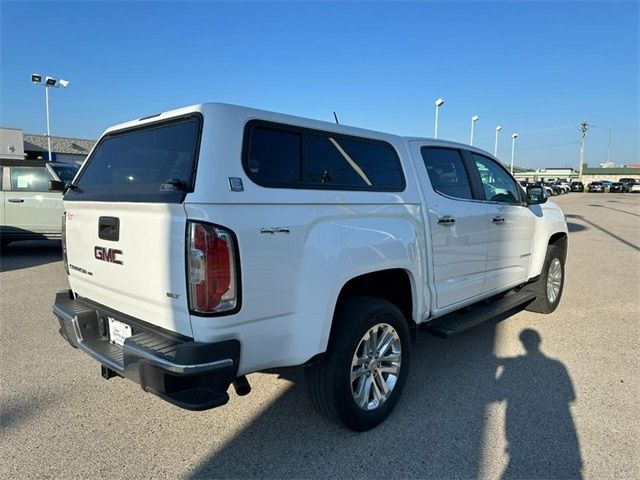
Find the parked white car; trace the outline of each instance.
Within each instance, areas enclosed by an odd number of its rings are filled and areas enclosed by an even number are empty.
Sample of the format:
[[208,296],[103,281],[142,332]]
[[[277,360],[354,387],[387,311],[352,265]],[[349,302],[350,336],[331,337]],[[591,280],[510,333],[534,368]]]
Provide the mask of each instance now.
[[1,159],[0,164],[0,177],[2,184],[0,195],[0,245],[5,248],[9,243],[21,240],[61,239],[63,205],[62,200],[62,191],[66,182],[71,182],[78,170],[76,165],[38,160],[13,160]]
[[424,138],[410,138],[225,104],[202,104],[128,122],[106,130],[65,196],[65,257],[71,290],[58,293],[53,309],[65,338],[101,363],[104,377],[123,376],[140,383],[143,389],[183,408],[202,410],[226,404],[231,383],[241,395],[249,392],[246,374],[276,367],[304,366],[313,402],[323,415],[353,430],[367,430],[381,423],[395,407],[408,376],[412,335],[420,325],[441,338],[454,335],[519,305],[540,313],[554,312],[562,296],[568,229],[561,208],[549,201],[539,185],[523,190],[500,162],[487,152],[471,146]]

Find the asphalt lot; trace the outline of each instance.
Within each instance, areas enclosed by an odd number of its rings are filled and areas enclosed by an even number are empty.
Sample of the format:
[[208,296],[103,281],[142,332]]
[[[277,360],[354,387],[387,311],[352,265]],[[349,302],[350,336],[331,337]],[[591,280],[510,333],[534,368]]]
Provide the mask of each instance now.
[[[13,244],[2,253],[0,281],[0,477],[164,478],[245,477],[272,478],[551,478],[584,476],[588,478],[640,478],[639,344],[640,308],[640,194],[571,194],[554,198],[564,209],[570,229],[567,281],[561,305],[553,315],[544,316],[522,311],[501,321],[490,322],[446,341],[421,333],[414,348],[410,376],[404,395],[394,414],[378,429],[357,435],[327,423],[316,414],[306,394],[302,370],[292,369],[249,375],[253,390],[246,398],[231,393],[231,401],[222,408],[200,413],[181,410],[143,392],[137,384],[120,379],[102,380],[98,363],[70,346],[57,334],[57,322],[50,311],[55,292],[67,288],[58,242]],[[536,348],[536,335],[541,339],[540,350]]]

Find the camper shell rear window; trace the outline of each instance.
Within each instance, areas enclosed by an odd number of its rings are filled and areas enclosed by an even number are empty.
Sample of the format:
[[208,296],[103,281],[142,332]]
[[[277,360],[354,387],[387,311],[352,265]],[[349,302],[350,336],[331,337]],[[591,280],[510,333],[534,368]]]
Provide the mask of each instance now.
[[81,170],[73,188],[69,190],[65,196],[65,200],[80,201],[109,201],[128,202],[181,203],[187,193],[193,191],[202,123],[202,117],[199,113],[111,133],[101,139]]

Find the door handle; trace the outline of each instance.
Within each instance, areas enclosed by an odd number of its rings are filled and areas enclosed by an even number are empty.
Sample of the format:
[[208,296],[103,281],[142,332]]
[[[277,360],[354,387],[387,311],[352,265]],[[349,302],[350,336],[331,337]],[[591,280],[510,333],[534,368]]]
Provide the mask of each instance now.
[[447,216],[439,218],[437,223],[441,225],[451,225],[455,224],[456,221],[455,218],[448,216]]
[[503,224],[505,223],[505,219],[502,217],[495,217],[492,219],[492,223],[497,224]]
[[8,199],[8,202],[13,203],[23,203],[24,201],[24,199],[20,199],[12,198],[13,199]]

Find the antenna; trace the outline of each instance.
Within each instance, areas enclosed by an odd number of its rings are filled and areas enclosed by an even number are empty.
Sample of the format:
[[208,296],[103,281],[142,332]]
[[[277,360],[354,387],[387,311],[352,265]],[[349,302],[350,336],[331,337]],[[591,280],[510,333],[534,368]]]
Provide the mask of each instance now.
[[338,118],[336,113],[334,110],[333,113],[336,124],[339,124]]

